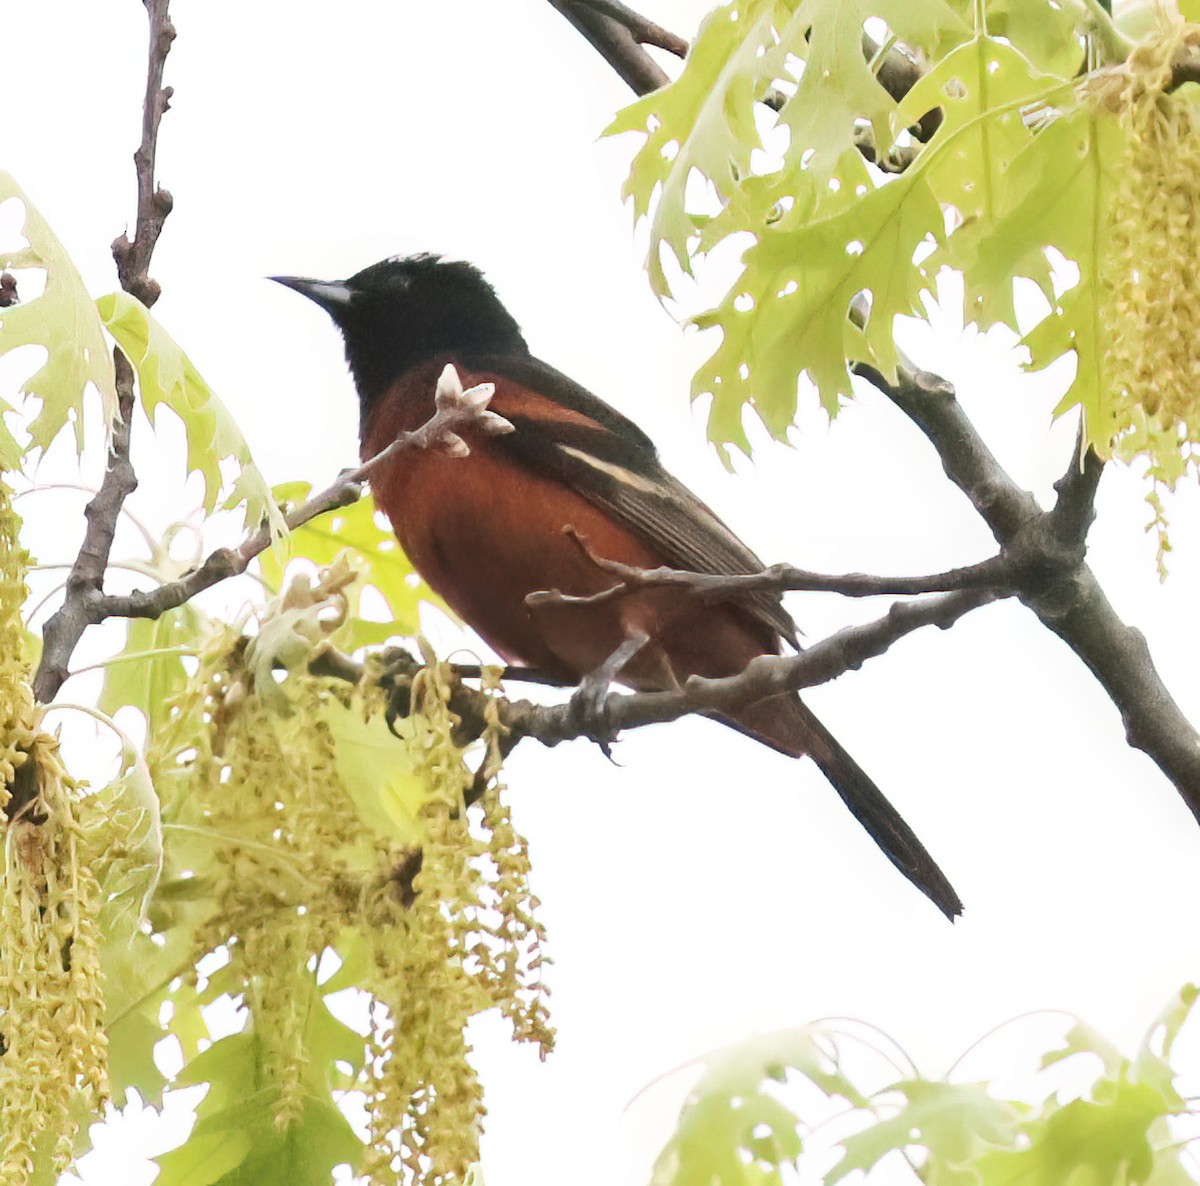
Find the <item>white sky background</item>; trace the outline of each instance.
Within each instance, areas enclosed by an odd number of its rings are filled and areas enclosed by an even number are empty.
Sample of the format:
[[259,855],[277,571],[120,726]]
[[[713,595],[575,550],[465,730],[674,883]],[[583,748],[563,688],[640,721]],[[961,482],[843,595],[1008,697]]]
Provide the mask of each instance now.
[[[629,736],[612,766],[584,742],[551,751],[524,744],[509,764],[516,823],[528,834],[555,966],[549,971],[560,1048],[544,1066],[488,1019],[473,1032],[491,1114],[483,1153],[488,1186],[642,1181],[688,1079],[677,1075],[625,1108],[650,1080],[725,1042],[834,1013],[880,1024],[934,1074],[995,1022],[1037,1006],[1070,1009],[1129,1047],[1178,985],[1197,974],[1192,923],[1200,882],[1200,828],[1150,761],[1126,747],[1117,713],[1076,658],[1017,604],[978,611],[948,633],[917,634],[857,673],[812,693],[809,701],[897,804],[960,891],[968,912],[953,928],[891,869],[810,763],[796,764],[708,722],[685,722]],[[322,486],[356,458],[357,407],[335,330],[320,310],[261,278],[276,272],[339,278],[383,256],[431,248],[481,264],[523,327],[533,350],[645,425],[667,461],[769,561],[784,559],[822,571],[927,572],[983,558],[992,541],[915,429],[869,390],[830,427],[810,398],[790,448],[767,444],[736,478],[725,475],[687,398],[690,375],[714,343],[680,328],[651,296],[619,191],[636,139],[595,140],[629,92],[545,0],[346,0],[332,4],[178,0],[167,78],[177,95],[160,133],[159,178],[177,199],[151,269],[165,290],[155,312],[235,414],[270,482],[304,477]],[[145,50],[144,10],[136,0],[8,0],[0,10],[7,108],[0,155],[65,243],[97,296],[117,286],[108,245],[132,216]],[[1200,718],[1195,618],[1200,572],[1200,500],[1193,489],[1173,501],[1172,580],[1159,587],[1139,481],[1114,468],[1102,483],[1090,558],[1118,610],[1145,631],[1168,685],[1194,719]],[[1073,427],[1048,423],[1063,377],[1024,379],[1006,340],[962,335],[948,313],[904,338],[920,364],[945,374],[1010,473],[1045,500],[1071,449]],[[179,494],[174,458],[138,424],[142,487],[131,505],[158,529],[199,501],[194,486]],[[89,1163],[88,1183],[149,1182],[145,1156],[178,1139],[139,1122]],[[41,561],[68,560],[77,548],[79,495],[45,496],[30,542]],[[879,612],[882,606],[808,594],[790,604],[810,638]],[[648,14],[690,37],[708,4],[702,0],[643,0]],[[978,1075],[1008,1068],[1003,1042]],[[52,457],[41,476],[61,477],[70,465]]]

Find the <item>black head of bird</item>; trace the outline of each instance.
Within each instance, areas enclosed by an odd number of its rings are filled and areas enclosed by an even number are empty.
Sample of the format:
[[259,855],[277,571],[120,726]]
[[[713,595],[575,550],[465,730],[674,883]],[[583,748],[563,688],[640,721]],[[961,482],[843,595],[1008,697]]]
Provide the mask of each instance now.
[[418,364],[443,353],[464,356],[493,355],[527,355],[528,349],[518,326],[481,272],[469,263],[446,260],[432,253],[392,258],[367,267],[344,281],[326,281],[280,275],[270,278],[306,296],[327,311],[344,335],[347,359],[364,407],[378,400],[396,378]]

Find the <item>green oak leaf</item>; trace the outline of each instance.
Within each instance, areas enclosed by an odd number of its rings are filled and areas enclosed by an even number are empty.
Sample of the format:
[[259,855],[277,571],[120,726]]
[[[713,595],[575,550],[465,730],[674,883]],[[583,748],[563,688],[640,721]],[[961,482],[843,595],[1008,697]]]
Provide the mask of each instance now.
[[[1107,452],[1114,418],[1105,364],[1106,332],[1101,322],[1102,285],[1100,279],[1107,234],[1107,211],[1123,137],[1116,120],[1082,107],[1052,120],[1012,161],[1007,173],[1009,200],[995,219],[969,224],[952,236],[941,261],[962,270],[967,281],[964,318],[985,328],[1000,320],[1017,329],[1011,295],[1015,277],[1028,277],[1040,285],[1052,310],[1022,341],[1030,352],[1029,368],[1041,369],[1070,351],[1078,357],[1075,378],[1055,413],[1059,415],[1077,404],[1085,409],[1090,439]],[[1060,297],[1054,293],[1046,251],[1054,248],[1079,267],[1080,281]]]
[[1058,79],[1039,74],[1019,51],[993,38],[980,35],[949,53],[915,84],[899,105],[896,118],[898,128],[915,124],[930,110],[941,109],[944,121],[923,152],[919,163],[940,203],[956,208],[963,220],[993,220],[1007,198],[1008,172],[1014,157],[1029,145],[1034,136],[1022,120],[1020,106],[1046,94],[1061,85]]
[[1191,1016],[1200,992],[1200,987],[1194,984],[1186,984],[1179,990],[1149,1028],[1131,1068],[1131,1076],[1138,1082],[1153,1085],[1175,1108],[1183,1108],[1184,1102],[1174,1085],[1176,1074],[1169,1061],[1172,1049],[1181,1029]]
[[669,249],[685,273],[690,272],[689,243],[701,224],[688,210],[687,185],[693,172],[708,180],[721,198],[726,199],[736,190],[740,178],[750,173],[751,153],[759,144],[752,107],[770,86],[775,71],[763,52],[772,45],[775,23],[786,18],[792,5],[782,0],[748,0],[742,5],[719,7],[706,18],[690,50],[686,67],[678,79],[624,109],[606,129],[605,135],[631,130],[645,133],[647,138],[635,158],[622,195],[632,200],[635,219],[648,215],[656,188],[661,187],[651,221],[647,266],[652,286],[661,297],[671,289],[662,266],[662,247]]
[[889,1153],[918,1145],[928,1150],[929,1158],[921,1177],[930,1186],[973,1186],[977,1179],[971,1167],[988,1150],[1013,1146],[1019,1133],[1021,1117],[1029,1111],[1028,1107],[995,1098],[983,1083],[955,1084],[923,1080],[910,1080],[894,1084],[888,1091],[900,1094],[905,1102],[899,1111],[840,1141],[845,1155],[824,1178],[825,1186],[833,1186],[854,1171],[867,1171]]
[[264,1072],[261,1041],[252,1021],[243,1032],[227,1036],[190,1060],[176,1078],[175,1087],[207,1082],[209,1091],[196,1109],[197,1121],[185,1144],[157,1158],[160,1169],[157,1186],[259,1186],[263,1183],[286,1183],[290,1186],[328,1186],[337,1165],[357,1166],[363,1147],[330,1094],[343,1078],[335,1063],[343,1061],[359,1066],[363,1057],[362,1037],[331,1015],[310,970],[297,969],[294,1007],[307,1018],[302,1067],[308,1089],[298,1115],[286,1126],[277,1125],[278,1091]]
[[[1004,38],[1041,71],[1069,80],[1077,75],[1084,60],[1085,40],[1080,24],[1081,11],[1070,5],[1051,4],[1044,0],[988,0],[986,15],[988,32],[994,36]],[[971,0],[959,0],[962,10],[969,10]]]
[[816,1027],[771,1034],[708,1057],[704,1074],[685,1102],[676,1132],[655,1161],[650,1186],[783,1186],[782,1169],[793,1164],[804,1149],[799,1132],[800,1116],[771,1093],[770,1086],[785,1082],[791,1072],[805,1079],[827,1096],[841,1097],[857,1107],[865,1106],[866,1101],[829,1056],[829,1042]]
[[146,718],[150,737],[156,736],[169,719],[171,699],[186,687],[188,677],[181,653],[169,653],[175,648],[185,649],[199,647],[205,634],[206,620],[201,612],[189,603],[167,611],[158,619],[131,619],[127,622],[125,647],[106,666],[103,684],[97,706],[110,716],[123,706],[136,707]]
[[1149,1131],[1171,1108],[1160,1092],[1148,1085],[1135,1083],[1123,1076],[1116,1080],[1100,1080],[1094,1090],[1106,1087],[1101,1100],[1076,1099],[1022,1126],[1026,1148],[987,1153],[973,1164],[981,1186],[1061,1186],[1065,1183],[1119,1183],[1128,1186],[1148,1181],[1156,1160]]
[[[782,439],[795,416],[799,375],[806,372],[817,387],[823,405],[831,416],[851,390],[847,359],[867,362],[893,377],[898,358],[893,337],[894,317],[918,312],[924,280],[911,261],[920,244],[942,235],[943,214],[924,174],[917,169],[866,193],[850,206],[828,218],[793,226],[787,217],[762,232],[757,243],[746,250],[742,274],[718,308],[694,320],[702,327],[719,326],[724,337],[720,346],[694,377],[693,396],[712,394],[709,438],[748,449],[741,421],[743,405],[751,406],[772,433]],[[870,314],[862,334],[855,331],[847,315],[854,297],[864,291],[871,294]]]
[[821,186],[831,177],[838,162],[855,143],[857,123],[870,123],[875,146],[885,149],[892,144],[891,122],[897,103],[880,84],[864,52],[862,35],[865,22],[872,17],[882,18],[904,43],[933,52],[968,35],[969,27],[951,6],[936,0],[803,0],[781,38],[783,46],[806,61],[795,92],[779,115],[791,133],[786,158],[792,177],[807,171]]
[[[11,175],[0,171],[0,201],[19,199],[25,210],[23,234],[29,246],[0,255],[0,269],[45,269],[45,287],[39,297],[0,311],[0,355],[22,345],[37,344],[47,349],[47,361],[22,384],[22,391],[42,401],[37,417],[29,424],[30,446],[44,450],[68,423],[72,423],[77,451],[82,452],[84,441],[83,394],[90,383],[101,396],[106,424],[118,415],[113,361],[100,318],[75,266],[59,240]],[[0,468],[17,469],[23,451],[0,417]],[[0,402],[0,415],[13,409]]]
[[1095,1056],[1100,1060],[1104,1074],[1110,1077],[1117,1075],[1126,1061],[1119,1049],[1110,1041],[1093,1028],[1081,1022],[1076,1022],[1065,1035],[1061,1046],[1044,1054],[1040,1064],[1043,1069],[1047,1068],[1074,1056],[1082,1054]]
[[[382,838],[405,845],[418,846],[426,835],[418,814],[427,797],[427,788],[415,771],[407,747],[392,734],[378,713],[364,720],[363,714],[330,700],[325,707],[325,717],[336,743],[336,766],[339,777],[364,824]],[[397,727],[403,733],[405,722],[399,722]]]
[[277,538],[287,530],[265,480],[253,462],[248,446],[231,415],[197,371],[189,358],[139,300],[122,291],[99,298],[96,303],[105,326],[137,369],[139,394],[145,411],[153,424],[159,407],[165,405],[181,419],[187,438],[188,472],[198,472],[204,481],[204,508],[211,514],[226,483],[221,471],[221,461],[231,461],[238,471],[224,505],[227,510],[244,504],[247,523],[255,526],[266,521]]

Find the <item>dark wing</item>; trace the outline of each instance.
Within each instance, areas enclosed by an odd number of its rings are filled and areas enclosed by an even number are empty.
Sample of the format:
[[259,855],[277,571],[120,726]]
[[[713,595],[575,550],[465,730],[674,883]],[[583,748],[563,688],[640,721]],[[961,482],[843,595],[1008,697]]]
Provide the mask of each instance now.
[[[511,393],[502,384],[491,406],[515,425],[516,432],[493,439],[493,446],[521,465],[559,480],[611,513],[660,554],[669,567],[718,576],[759,572],[764,566],[757,556],[695,495],[661,466],[653,442],[634,424],[590,392],[550,366],[532,358],[489,357],[463,360],[471,369],[507,380],[521,389]],[[735,599],[775,634],[796,645],[796,627],[776,596],[764,593],[743,595]]]

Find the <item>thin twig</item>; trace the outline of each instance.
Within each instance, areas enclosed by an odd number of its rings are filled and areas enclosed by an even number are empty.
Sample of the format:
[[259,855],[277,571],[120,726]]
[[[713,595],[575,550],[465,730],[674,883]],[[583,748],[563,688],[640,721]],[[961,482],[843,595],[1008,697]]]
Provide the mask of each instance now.
[[781,594],[788,591],[829,592],[855,598],[888,595],[907,596],[969,589],[1002,592],[1008,584],[1008,561],[1002,556],[995,556],[976,564],[930,575],[910,577],[890,577],[859,573],[836,575],[821,574],[780,563],[757,572],[741,574],[711,574],[685,571],[663,566],[651,569],[627,565],[595,553],[587,539],[570,527],[568,532],[592,563],[617,579],[613,586],[591,595],[573,595],[557,590],[537,591],[526,596],[525,601],[531,608],[559,605],[592,606],[618,600],[642,588],[679,587],[705,601],[733,600],[751,593]]
[[[353,504],[362,496],[362,485],[376,468],[405,450],[439,448],[461,457],[469,450],[458,434],[470,428],[489,434],[511,431],[512,425],[487,409],[491,384],[447,395],[440,380],[435,413],[423,425],[410,432],[404,432],[379,453],[355,469],[344,471],[332,484],[283,516],[288,528],[293,531],[324,513]],[[92,608],[97,621],[107,617],[157,618],[215,584],[245,572],[251,561],[269,547],[272,541],[269,525],[264,523],[237,547],[216,549],[196,568],[178,579],[149,590],[137,590],[123,595],[109,594],[96,599]]]
[[1058,499],[1051,513],[1055,533],[1066,543],[1074,542],[1081,546],[1085,543],[1088,532],[1095,519],[1095,497],[1105,464],[1086,442],[1085,428],[1081,417],[1075,449],[1063,476],[1054,484]]
[[168,14],[169,0],[143,0],[149,19],[149,52],[147,84],[143,104],[142,139],[134,157],[138,189],[137,213],[134,238],[131,243],[126,232],[115,240],[112,247],[122,288],[136,297],[148,307],[154,304],[160,293],[160,286],[148,276],[150,260],[173,202],[170,193],[156,184],[155,173],[158,132],[162,117],[168,109],[173,89],[162,85],[165,61],[176,35]]

